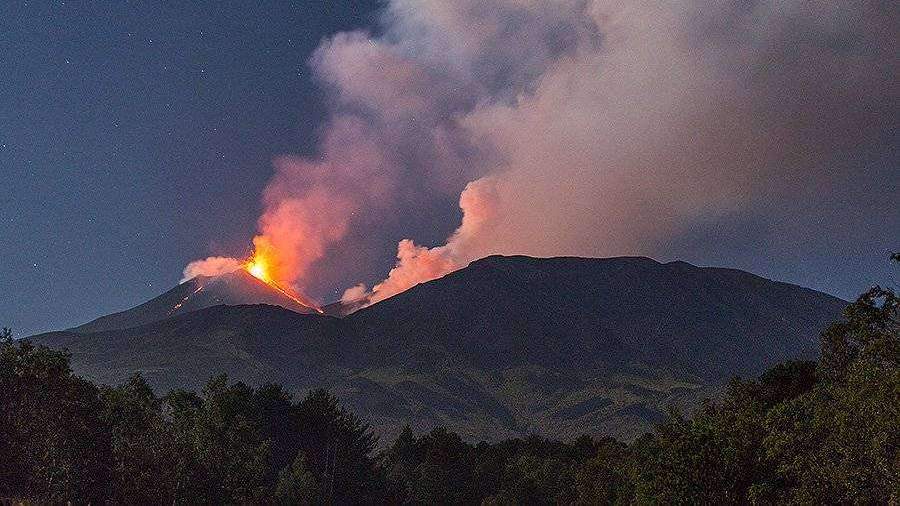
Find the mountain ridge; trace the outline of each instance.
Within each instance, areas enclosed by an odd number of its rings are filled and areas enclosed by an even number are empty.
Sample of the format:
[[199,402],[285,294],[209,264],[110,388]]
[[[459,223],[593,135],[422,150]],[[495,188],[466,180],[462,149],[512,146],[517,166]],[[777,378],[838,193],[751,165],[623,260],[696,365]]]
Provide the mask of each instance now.
[[200,309],[217,305],[242,305],[254,303],[263,303],[280,306],[302,314],[314,314],[314,310],[302,305],[254,277],[241,268],[235,271],[218,276],[199,276],[183,282],[171,289],[143,303],[128,309],[100,317],[67,330],[79,333],[88,333],[129,328],[166,319]]
[[605,259],[508,257],[492,256],[341,318],[300,314],[272,305],[212,306],[136,327],[100,332],[61,332],[32,337],[35,342],[70,350],[75,371],[101,383],[119,383],[137,371],[158,388],[199,388],[211,376],[222,372],[247,384],[280,383],[298,393],[317,387],[329,388],[384,435],[392,435],[407,422],[418,431],[444,425],[472,439],[495,439],[536,433],[564,438],[584,432],[630,438],[645,430],[672,404],[687,409],[716,392],[732,375],[752,376],[785,359],[814,359],[818,353],[818,332],[839,316],[845,302],[829,295],[733,269],[698,267],[682,262],[662,263],[639,256]]

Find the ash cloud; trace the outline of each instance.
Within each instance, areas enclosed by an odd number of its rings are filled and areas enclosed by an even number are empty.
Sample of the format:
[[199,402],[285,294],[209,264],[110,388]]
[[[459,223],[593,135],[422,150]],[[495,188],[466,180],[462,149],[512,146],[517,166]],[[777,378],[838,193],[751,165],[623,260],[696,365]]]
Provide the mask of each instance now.
[[[261,239],[284,254],[284,278],[298,287],[330,274],[315,268],[330,250],[372,247],[364,242],[343,243],[350,230],[399,213],[418,213],[460,191],[462,222],[442,246],[429,247],[400,236],[395,267],[369,291],[361,284],[348,289],[342,299],[375,302],[492,253],[605,256],[623,254],[659,255],[671,241],[709,223],[739,215],[762,216],[787,243],[794,228],[829,220],[849,230],[860,220],[832,218],[847,208],[832,205],[860,175],[874,177],[860,160],[896,145],[898,106],[898,11],[888,2],[786,1],[717,2],[709,0],[654,2],[495,0],[393,0],[387,4],[378,36],[363,32],[340,33],[322,43],[310,63],[331,98],[332,118],[324,130],[318,159],[285,158],[276,162],[276,175],[265,194],[266,213],[260,220]],[[896,170],[873,174],[885,178],[886,191],[896,191]],[[806,201],[802,217],[790,211],[799,195]]]
[[[859,168],[841,161],[842,155],[880,143],[895,130],[898,104],[896,51],[897,13],[885,3],[793,2],[550,2],[482,2],[456,3],[393,2],[390,9],[389,49],[425,68],[448,69],[477,99],[456,102],[450,119],[465,141],[495,156],[487,164],[471,163],[492,178],[491,227],[477,229],[462,240],[458,231],[445,245],[427,249],[405,240],[399,244],[397,265],[369,296],[372,302],[460,267],[486,254],[575,255],[659,254],[659,244],[701,222],[783,203],[812,189],[815,198],[829,199],[835,182],[847,180]],[[446,118],[446,107],[427,109],[436,125]],[[393,88],[408,101],[405,88]]]

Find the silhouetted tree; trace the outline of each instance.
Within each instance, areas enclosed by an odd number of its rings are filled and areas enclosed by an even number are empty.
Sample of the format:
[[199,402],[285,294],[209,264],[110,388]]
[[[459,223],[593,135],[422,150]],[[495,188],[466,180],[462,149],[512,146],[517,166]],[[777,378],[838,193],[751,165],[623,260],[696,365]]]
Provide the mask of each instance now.
[[834,324],[823,334],[822,381],[807,394],[774,408],[768,417],[765,429],[765,452],[777,469],[776,480],[761,489],[769,498],[780,501],[829,503],[852,502],[896,503],[900,500],[900,325],[898,321],[898,298],[891,290],[875,287],[864,294],[845,311],[846,321]]
[[296,456],[292,464],[282,470],[279,476],[274,496],[275,501],[279,504],[290,505],[309,505],[321,500],[324,495],[322,488],[309,468],[304,454],[300,452]]
[[577,503],[586,505],[603,504],[628,504],[633,494],[632,482],[629,478],[627,464],[631,457],[628,446],[611,438],[605,438],[597,441],[595,454],[584,463],[577,472],[575,477],[577,496]]
[[309,393],[297,406],[297,423],[300,448],[306,457],[310,469],[320,484],[328,501],[341,502],[352,502],[355,497],[379,497],[385,493],[384,482],[372,456],[377,440],[369,426],[354,415],[340,406],[336,398],[324,390],[318,389]]
[[99,502],[109,495],[111,451],[110,440],[101,415],[103,408],[97,388],[88,382],[72,375],[66,354],[33,345],[26,341],[14,342],[6,340],[0,347],[0,443],[3,457],[0,461],[0,496],[23,497],[42,502],[62,503],[68,500],[79,502]]
[[104,387],[101,392],[104,408],[103,416],[107,425],[111,430],[113,457],[113,485],[112,498],[114,502],[125,504],[149,504],[160,501],[173,502],[177,479],[176,468],[172,464],[173,457],[176,453],[174,436],[171,424],[163,417],[161,400],[155,396],[152,389],[140,375],[134,375],[124,384],[116,388]]

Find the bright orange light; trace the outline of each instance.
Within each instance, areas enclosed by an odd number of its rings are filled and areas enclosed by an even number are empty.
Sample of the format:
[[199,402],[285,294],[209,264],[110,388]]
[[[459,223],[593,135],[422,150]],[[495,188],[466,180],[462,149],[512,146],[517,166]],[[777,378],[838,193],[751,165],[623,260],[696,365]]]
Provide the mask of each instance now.
[[254,254],[245,264],[245,268],[250,274],[264,282],[269,283],[273,281],[268,262],[258,254]]
[[263,281],[268,283],[271,279],[267,272],[265,265],[261,261],[254,260],[247,263],[245,267],[248,272],[255,277]]
[[269,262],[257,252],[245,263],[244,268],[248,273],[272,287],[299,304],[303,306],[311,308],[320,313],[324,312],[310,301],[293,292],[281,287],[275,280],[272,275]]

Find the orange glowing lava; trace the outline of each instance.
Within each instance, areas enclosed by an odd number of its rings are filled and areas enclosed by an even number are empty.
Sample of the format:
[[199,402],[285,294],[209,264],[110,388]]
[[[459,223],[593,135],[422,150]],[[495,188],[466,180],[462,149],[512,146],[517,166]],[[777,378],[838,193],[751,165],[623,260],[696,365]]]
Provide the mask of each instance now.
[[188,300],[192,296],[198,293],[203,290],[203,286],[201,285],[192,292],[186,296],[178,303],[173,306],[169,313],[170,316],[182,307]]
[[257,252],[247,260],[244,266],[245,270],[254,277],[267,284],[298,304],[312,309],[321,314],[325,314],[318,306],[307,299],[286,289],[281,287],[275,280],[272,274],[269,261]]
[[271,284],[272,280],[272,277],[269,271],[268,264],[265,259],[255,255],[245,263],[245,268],[250,274],[264,282]]

